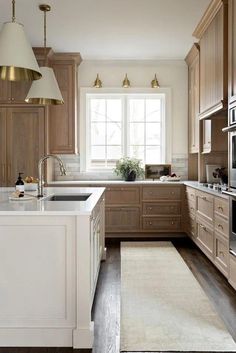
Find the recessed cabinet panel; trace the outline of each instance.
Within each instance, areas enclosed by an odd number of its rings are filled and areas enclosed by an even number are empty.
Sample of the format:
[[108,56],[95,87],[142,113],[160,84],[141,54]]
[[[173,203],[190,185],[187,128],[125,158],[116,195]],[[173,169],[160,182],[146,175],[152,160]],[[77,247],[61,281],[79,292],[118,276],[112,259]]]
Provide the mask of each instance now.
[[226,241],[224,237],[217,233],[215,233],[215,263],[216,265],[225,276],[228,276],[229,258],[229,245],[227,241]]
[[206,255],[212,259],[213,259],[214,255],[214,233],[210,226],[208,225],[202,220],[198,218],[197,219],[197,242],[199,246]]
[[146,230],[166,231],[180,231],[181,227],[181,218],[179,217],[163,217],[159,216],[161,217],[145,217],[143,220],[143,229]]
[[180,200],[181,198],[181,187],[178,187],[172,186],[171,185],[167,187],[165,186],[159,186],[154,187],[144,186],[143,189],[143,200],[169,200]]
[[136,231],[140,229],[140,209],[137,207],[109,207],[107,208],[106,209],[106,215],[105,219],[106,225],[106,231],[109,232],[135,231]]
[[160,202],[158,203],[143,203],[143,214],[146,215],[166,215],[168,214],[173,215],[177,215],[181,214],[181,203],[179,202],[174,202],[170,203],[164,202],[166,203]]
[[211,194],[200,192],[198,191],[196,195],[197,195],[197,214],[202,217],[206,219],[205,220],[211,223],[212,225],[213,221],[213,196],[209,195]]
[[130,186],[132,187],[107,187],[106,190],[106,204],[108,205],[112,205],[119,204],[124,205],[131,204],[129,205],[135,204],[139,204],[140,200],[140,199],[139,195],[140,191],[139,187],[134,187]]

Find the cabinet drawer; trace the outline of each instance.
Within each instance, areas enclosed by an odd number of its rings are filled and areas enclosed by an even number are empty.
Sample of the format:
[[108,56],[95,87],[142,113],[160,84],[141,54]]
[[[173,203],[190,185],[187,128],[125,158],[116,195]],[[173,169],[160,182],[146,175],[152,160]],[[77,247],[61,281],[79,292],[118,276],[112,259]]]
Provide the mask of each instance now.
[[119,204],[124,205],[131,204],[139,204],[140,200],[139,191],[140,191],[139,187],[107,187],[106,190],[106,204],[108,205]]
[[198,192],[196,193],[197,201],[196,206],[197,214],[204,218],[205,218],[205,220],[211,223],[213,222],[213,203],[214,197],[206,193]]
[[138,231],[140,228],[140,209],[137,207],[108,207],[106,209],[105,222],[105,226],[106,232],[112,232],[133,231]]
[[223,274],[227,277],[228,277],[229,257],[229,244],[227,240],[223,237],[217,233],[215,233],[215,263],[216,265]]
[[229,221],[225,219],[224,219],[216,214],[215,215],[215,230],[217,231],[223,235],[227,238],[229,238]]
[[209,258],[213,259],[214,249],[214,233],[212,228],[203,221],[201,219],[197,218],[196,224],[196,228],[197,242],[199,246],[202,250]]
[[214,201],[214,205],[215,213],[216,213],[227,218],[229,217],[229,201],[221,198],[215,197]]
[[181,187],[169,186],[158,186],[154,187],[144,186],[143,189],[143,198],[144,202],[146,199],[147,201],[152,200],[180,200],[181,198]]
[[236,291],[236,257],[231,254],[230,253],[230,257],[229,272],[229,282],[233,287]]
[[169,202],[171,203],[165,202],[162,202],[158,203],[144,203],[143,206],[143,214],[146,215],[177,215],[181,214],[181,206],[180,202]]
[[181,222],[180,217],[146,217],[144,218],[143,219],[143,229],[146,230],[154,230],[158,232],[159,231],[179,231],[181,228]]
[[186,187],[186,198],[190,200],[195,202],[196,198],[196,190],[190,187]]
[[195,215],[196,209],[195,201],[193,201],[189,199],[186,200],[186,205],[188,213],[191,214]]
[[186,225],[187,232],[189,236],[194,237],[196,237],[196,223],[195,219],[194,219],[190,217]]

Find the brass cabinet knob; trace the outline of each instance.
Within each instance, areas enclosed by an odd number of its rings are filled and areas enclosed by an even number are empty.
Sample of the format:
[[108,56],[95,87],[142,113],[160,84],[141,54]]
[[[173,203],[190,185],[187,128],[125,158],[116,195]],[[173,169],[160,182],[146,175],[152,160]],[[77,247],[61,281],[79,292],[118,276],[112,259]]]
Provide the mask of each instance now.
[[218,228],[221,228],[223,231],[223,227],[222,224],[218,224]]

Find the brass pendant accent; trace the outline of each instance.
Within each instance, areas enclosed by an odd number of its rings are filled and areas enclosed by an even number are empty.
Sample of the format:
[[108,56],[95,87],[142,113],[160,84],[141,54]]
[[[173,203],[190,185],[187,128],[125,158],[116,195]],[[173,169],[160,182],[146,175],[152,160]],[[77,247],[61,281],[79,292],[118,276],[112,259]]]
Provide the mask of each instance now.
[[1,66],[0,69],[0,78],[1,80],[14,81],[32,81],[40,79],[42,76],[40,72],[24,68],[11,66]]
[[122,87],[125,88],[130,88],[131,85],[127,75],[127,72],[123,81]]
[[99,74],[97,74],[97,76],[94,82],[94,83],[93,87],[98,88],[102,88],[102,82],[99,77]]
[[31,104],[40,105],[60,105],[64,104],[64,101],[62,100],[57,99],[41,98],[29,98],[24,100],[26,101],[26,102]]
[[158,81],[157,78],[156,73],[155,76],[153,80],[151,82],[151,87],[154,88],[159,88],[160,86]]
[[39,9],[44,12],[47,12],[51,10],[51,6],[47,4],[41,4],[40,6],[39,4]]

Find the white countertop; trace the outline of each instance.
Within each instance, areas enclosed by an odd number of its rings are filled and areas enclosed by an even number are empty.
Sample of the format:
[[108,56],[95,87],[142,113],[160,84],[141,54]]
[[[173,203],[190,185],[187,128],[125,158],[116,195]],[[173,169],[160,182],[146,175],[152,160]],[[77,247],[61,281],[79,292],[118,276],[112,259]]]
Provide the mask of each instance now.
[[[13,201],[9,200],[9,197],[14,190],[13,188],[0,187],[0,215],[60,215],[90,215],[92,212],[95,206],[106,189],[102,187],[95,188],[81,187],[82,188],[74,187],[67,188],[57,187],[44,187],[45,198],[46,197],[56,194],[92,194],[86,201],[55,201],[39,200],[36,198],[31,199],[33,200]],[[29,194],[36,195],[38,192],[26,192]]]
[[55,185],[56,186],[74,186],[79,185],[77,186],[84,185],[97,185],[101,186],[112,185],[119,185],[119,184],[132,186],[139,185],[151,185],[155,184],[162,185],[184,185],[192,187],[201,191],[209,193],[215,196],[218,196],[227,199],[228,197],[229,196],[223,194],[219,191],[216,191],[207,187],[203,186],[203,184],[196,181],[185,181],[173,182],[165,181],[167,182],[162,182],[158,180],[137,180],[133,182],[128,182],[121,180],[91,180],[93,181],[85,180],[76,181],[72,180],[68,180],[64,181],[55,181],[49,182],[50,187],[51,186]]

